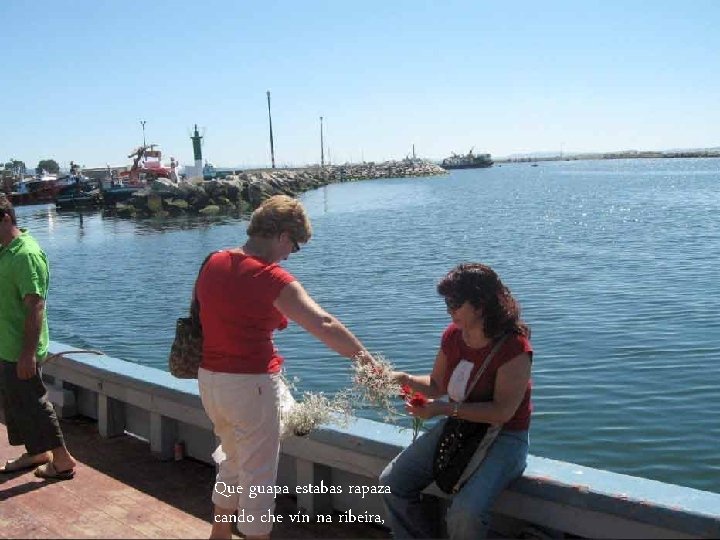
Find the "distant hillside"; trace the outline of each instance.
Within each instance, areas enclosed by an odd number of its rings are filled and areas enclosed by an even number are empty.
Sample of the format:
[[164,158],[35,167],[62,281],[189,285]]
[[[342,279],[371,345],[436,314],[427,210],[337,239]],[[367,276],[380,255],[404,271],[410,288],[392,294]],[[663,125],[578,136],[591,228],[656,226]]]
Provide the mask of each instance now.
[[522,154],[512,154],[508,156],[495,159],[496,162],[509,162],[572,160],[601,159],[623,159],[646,158],[715,158],[720,157],[720,147],[712,147],[710,148],[673,149],[654,151],[624,150],[617,151],[589,153],[571,152],[537,152]]

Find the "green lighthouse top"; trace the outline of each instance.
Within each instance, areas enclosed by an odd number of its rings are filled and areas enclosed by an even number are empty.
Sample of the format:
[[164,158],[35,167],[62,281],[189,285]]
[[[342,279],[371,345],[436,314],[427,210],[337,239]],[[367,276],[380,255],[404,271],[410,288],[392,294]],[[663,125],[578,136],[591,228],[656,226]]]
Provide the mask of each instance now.
[[194,127],[194,133],[191,139],[193,143],[194,160],[197,162],[198,160],[202,160],[201,141],[202,137],[199,134],[197,124]]

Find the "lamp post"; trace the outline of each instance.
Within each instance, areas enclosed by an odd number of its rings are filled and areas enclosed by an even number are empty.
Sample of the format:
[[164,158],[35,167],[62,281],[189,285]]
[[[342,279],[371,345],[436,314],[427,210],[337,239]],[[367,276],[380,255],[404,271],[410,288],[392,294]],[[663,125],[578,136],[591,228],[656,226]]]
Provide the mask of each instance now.
[[270,141],[272,168],[275,169],[274,145],[273,136],[272,122],[271,113],[271,108],[270,91],[266,91],[267,96],[268,110],[269,119]]
[[320,123],[321,155],[321,168],[324,168],[324,151],[323,130],[323,118],[324,117],[320,116]]
[[143,147],[147,146],[146,145],[145,132],[145,126],[146,122],[145,120],[141,120],[140,123],[142,127],[143,137]]

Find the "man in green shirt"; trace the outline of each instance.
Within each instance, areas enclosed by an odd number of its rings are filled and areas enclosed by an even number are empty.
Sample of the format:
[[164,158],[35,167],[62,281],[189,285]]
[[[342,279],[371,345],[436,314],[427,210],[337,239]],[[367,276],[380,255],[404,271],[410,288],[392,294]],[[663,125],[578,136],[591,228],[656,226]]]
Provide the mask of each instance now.
[[0,467],[0,474],[35,468],[35,475],[43,478],[68,479],[74,476],[75,460],[67,450],[55,411],[42,381],[39,362],[46,357],[48,346],[48,330],[45,306],[49,283],[49,270],[46,256],[38,244],[26,230],[18,228],[14,208],[7,198],[0,194],[0,390],[10,445],[25,445],[26,453]]

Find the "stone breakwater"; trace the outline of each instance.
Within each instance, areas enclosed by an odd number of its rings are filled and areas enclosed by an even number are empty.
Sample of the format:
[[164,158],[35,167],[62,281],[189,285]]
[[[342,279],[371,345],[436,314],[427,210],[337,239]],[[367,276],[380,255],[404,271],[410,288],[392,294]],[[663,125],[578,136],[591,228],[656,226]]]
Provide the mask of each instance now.
[[137,192],[125,203],[118,203],[115,208],[117,215],[124,217],[159,217],[181,215],[213,215],[242,213],[254,209],[269,197],[279,194],[294,196],[306,191],[334,183],[381,178],[418,177],[445,174],[445,170],[435,164],[420,160],[405,160],[380,163],[371,163],[308,169],[272,169],[249,171],[227,176],[223,179],[206,181],[197,178],[177,183],[162,179]]

